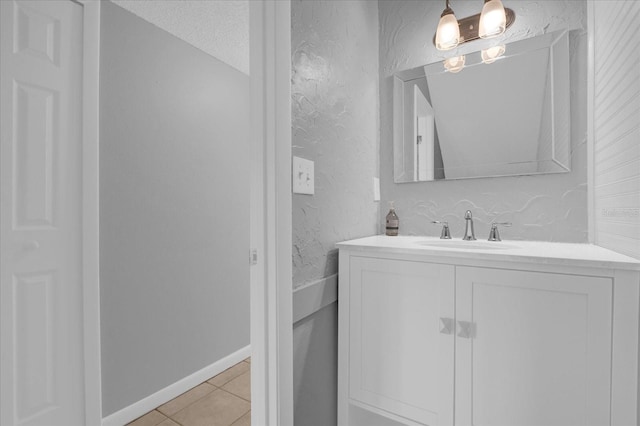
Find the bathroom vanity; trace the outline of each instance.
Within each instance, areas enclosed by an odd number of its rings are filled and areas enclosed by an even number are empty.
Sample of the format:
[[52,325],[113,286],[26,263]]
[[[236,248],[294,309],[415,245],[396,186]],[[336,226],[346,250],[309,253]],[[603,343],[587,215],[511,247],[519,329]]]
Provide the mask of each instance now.
[[338,425],[454,425],[638,425],[638,374],[640,283],[640,262],[594,245],[513,241],[501,242],[446,240],[428,237],[396,237],[377,236],[339,243],[339,348]]

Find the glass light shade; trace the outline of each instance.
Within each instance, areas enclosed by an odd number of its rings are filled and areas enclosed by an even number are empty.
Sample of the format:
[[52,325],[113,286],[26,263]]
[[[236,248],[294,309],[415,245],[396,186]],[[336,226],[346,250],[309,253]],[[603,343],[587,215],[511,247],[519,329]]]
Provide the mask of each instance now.
[[480,19],[478,32],[479,38],[489,38],[497,36],[505,32],[506,26],[506,14],[503,6],[501,0],[491,0],[484,3]]
[[505,45],[498,45],[482,50],[481,53],[482,62],[486,64],[491,64],[497,59],[505,53]]
[[439,22],[436,33],[436,48],[439,50],[449,50],[456,47],[459,43],[460,39],[460,34],[458,22],[453,12],[449,13],[445,12]]
[[460,71],[464,68],[465,64],[465,55],[455,57],[447,58],[443,63],[446,70],[452,73],[456,73]]

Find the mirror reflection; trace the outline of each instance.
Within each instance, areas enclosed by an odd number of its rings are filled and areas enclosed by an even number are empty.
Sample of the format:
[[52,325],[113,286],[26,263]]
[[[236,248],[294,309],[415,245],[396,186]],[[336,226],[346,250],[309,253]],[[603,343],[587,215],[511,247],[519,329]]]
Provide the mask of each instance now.
[[394,77],[394,158],[396,183],[484,177],[570,172],[570,127],[569,32],[561,31],[498,46],[398,73]]

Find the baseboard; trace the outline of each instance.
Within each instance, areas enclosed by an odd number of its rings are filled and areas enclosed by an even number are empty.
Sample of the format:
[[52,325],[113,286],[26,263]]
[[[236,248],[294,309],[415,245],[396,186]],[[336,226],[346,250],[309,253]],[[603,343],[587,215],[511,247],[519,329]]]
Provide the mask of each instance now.
[[245,359],[251,355],[251,347],[249,345],[210,365],[166,387],[143,399],[108,416],[102,419],[102,426],[121,426],[130,422],[183,393],[232,366]]

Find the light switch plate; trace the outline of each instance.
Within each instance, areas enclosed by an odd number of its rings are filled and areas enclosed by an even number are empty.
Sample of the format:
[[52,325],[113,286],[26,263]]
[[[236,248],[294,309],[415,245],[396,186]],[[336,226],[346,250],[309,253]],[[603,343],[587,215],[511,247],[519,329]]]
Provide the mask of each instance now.
[[293,193],[312,195],[314,194],[314,163],[313,161],[293,156],[292,173],[292,185]]

